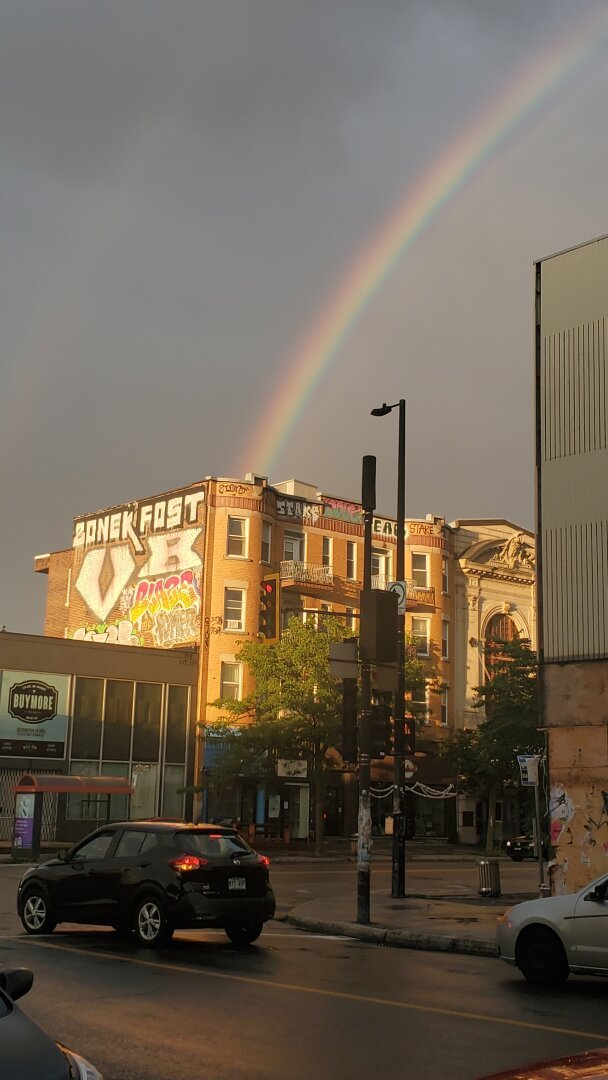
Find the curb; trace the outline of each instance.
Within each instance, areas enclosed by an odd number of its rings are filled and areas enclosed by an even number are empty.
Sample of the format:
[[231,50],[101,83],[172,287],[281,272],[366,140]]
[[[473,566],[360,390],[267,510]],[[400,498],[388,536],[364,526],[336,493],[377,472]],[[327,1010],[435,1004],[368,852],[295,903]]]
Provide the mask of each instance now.
[[304,930],[354,938],[368,943],[390,947],[412,949],[422,951],[447,952],[495,958],[499,957],[498,947],[491,941],[421,932],[389,929],[377,926],[365,926],[348,922],[331,922],[288,915],[283,920]]

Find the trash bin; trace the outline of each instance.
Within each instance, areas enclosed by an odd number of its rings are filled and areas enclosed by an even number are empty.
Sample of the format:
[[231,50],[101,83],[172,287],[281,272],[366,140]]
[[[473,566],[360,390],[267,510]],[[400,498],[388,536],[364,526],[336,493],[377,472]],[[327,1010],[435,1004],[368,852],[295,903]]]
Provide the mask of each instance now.
[[478,865],[479,869],[479,873],[478,892],[480,896],[498,897],[501,895],[500,872],[498,860],[489,858],[480,860]]

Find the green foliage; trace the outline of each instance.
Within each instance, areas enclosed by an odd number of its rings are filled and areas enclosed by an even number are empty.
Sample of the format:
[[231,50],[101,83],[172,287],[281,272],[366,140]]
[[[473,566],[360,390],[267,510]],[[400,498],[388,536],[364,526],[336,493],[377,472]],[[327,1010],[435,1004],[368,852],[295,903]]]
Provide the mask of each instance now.
[[474,707],[486,710],[486,719],[473,731],[457,731],[446,743],[442,751],[455,775],[460,777],[466,790],[473,794],[486,796],[493,790],[519,783],[517,755],[542,752],[542,736],[537,730],[537,670],[536,657],[527,640],[519,639],[510,642],[496,641],[486,648],[485,662],[489,677],[484,685],[476,688]]
[[206,727],[207,733],[222,738],[225,747],[216,771],[217,782],[230,776],[245,775],[271,782],[276,775],[276,758],[294,759],[304,756],[317,767],[325,767],[327,750],[338,743],[341,735],[341,682],[329,674],[329,643],[349,637],[349,632],[337,619],[320,616],[318,629],[311,621],[304,623],[294,617],[280,640],[274,646],[255,640],[243,643],[237,659],[246,664],[255,680],[255,690],[241,701],[216,701],[212,703],[219,713],[217,719]]

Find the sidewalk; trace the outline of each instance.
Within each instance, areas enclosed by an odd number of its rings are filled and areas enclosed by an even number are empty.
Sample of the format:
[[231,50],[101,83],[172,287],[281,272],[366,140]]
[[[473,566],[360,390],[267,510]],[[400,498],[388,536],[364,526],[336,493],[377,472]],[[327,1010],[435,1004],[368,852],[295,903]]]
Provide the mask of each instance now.
[[350,937],[366,942],[393,947],[494,957],[498,956],[495,933],[497,919],[510,907],[524,900],[535,898],[536,894],[503,895],[499,899],[475,897],[452,899],[440,899],[418,895],[400,899],[371,891],[371,921],[368,926],[356,923],[356,898],[327,898],[308,901],[295,908],[285,917],[285,921],[302,929],[322,933]]

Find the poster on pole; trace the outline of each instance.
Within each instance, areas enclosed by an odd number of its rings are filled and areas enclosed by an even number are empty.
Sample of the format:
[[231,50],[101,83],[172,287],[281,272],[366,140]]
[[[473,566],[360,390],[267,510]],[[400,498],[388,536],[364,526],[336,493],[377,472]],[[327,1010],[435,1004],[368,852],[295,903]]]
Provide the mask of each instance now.
[[520,774],[522,786],[538,786],[539,780],[539,765],[540,759],[539,755],[517,755],[520,770]]

